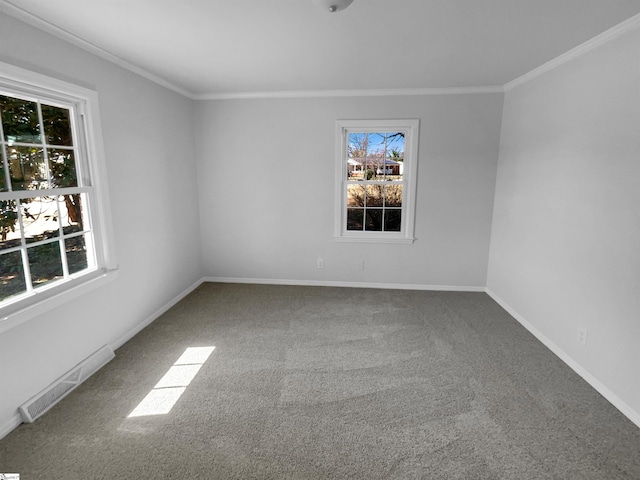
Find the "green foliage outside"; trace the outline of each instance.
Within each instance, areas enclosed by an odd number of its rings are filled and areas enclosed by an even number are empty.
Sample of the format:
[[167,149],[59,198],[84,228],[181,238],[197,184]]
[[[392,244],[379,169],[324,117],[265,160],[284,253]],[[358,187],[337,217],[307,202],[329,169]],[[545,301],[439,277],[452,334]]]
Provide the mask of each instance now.
[[9,232],[15,232],[16,226],[18,219],[16,208],[16,200],[7,200],[5,201],[0,201],[0,240],[5,241]]

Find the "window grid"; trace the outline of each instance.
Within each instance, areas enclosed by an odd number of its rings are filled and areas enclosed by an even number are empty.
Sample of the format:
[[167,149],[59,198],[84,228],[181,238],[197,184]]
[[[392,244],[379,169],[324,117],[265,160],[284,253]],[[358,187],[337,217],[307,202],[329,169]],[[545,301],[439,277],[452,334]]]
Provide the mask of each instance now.
[[335,238],[339,241],[397,243],[413,243],[418,135],[419,120],[337,120],[336,125],[337,190],[336,203]]
[[[0,91],[0,95],[12,102],[35,103],[38,127],[31,129],[31,138],[24,139],[5,135],[5,123],[14,129],[28,118],[9,119],[3,109],[0,125],[0,143],[3,178],[0,185],[0,199],[4,212],[3,230],[0,245],[0,260],[5,271],[15,257],[15,252],[20,252],[21,266],[13,265],[10,270],[2,272],[2,283],[0,293],[0,306],[17,301],[32,294],[40,289],[50,287],[95,269],[97,264],[88,207],[91,188],[83,185],[84,176],[78,142],[79,132],[77,126],[76,105],[62,104],[44,97],[36,98],[21,95],[15,92]],[[66,124],[68,137],[57,143],[52,126],[46,127],[42,104],[52,111],[67,112],[61,123],[63,132]],[[71,177],[57,187],[52,165],[56,154],[55,162],[62,162],[63,178],[65,168],[71,172]],[[53,203],[43,220],[52,219],[57,223],[57,228],[46,230],[36,224],[43,213],[42,204],[46,202]],[[69,251],[80,250],[79,263],[70,272]],[[40,203],[40,212],[34,217],[29,211],[29,204]],[[22,150],[33,149],[34,159],[24,160]],[[30,238],[29,227],[33,226],[44,229]],[[16,179],[12,170],[12,162],[20,168],[20,178]],[[25,176],[24,162],[30,163],[31,172]],[[66,205],[66,215],[61,206],[69,200],[73,214]],[[19,245],[12,246],[8,236],[15,241],[19,232]],[[7,213],[16,214],[13,227]],[[33,267],[40,271],[36,278]],[[30,217],[31,223],[27,222],[26,216]]]
[[[355,134],[364,135],[367,145],[371,134],[383,136],[382,149],[382,161],[378,158],[372,157],[368,151],[364,158],[363,177],[354,179],[349,170],[349,160],[352,160],[347,149],[345,161],[347,165],[346,173],[346,186],[345,193],[347,197],[345,202],[347,210],[347,231],[355,232],[360,231],[400,232],[402,223],[402,193],[400,193],[399,206],[388,202],[388,186],[401,187],[397,190],[403,193],[406,189],[404,175],[392,175],[393,170],[387,162],[389,155],[389,135],[401,135],[405,139],[407,131],[383,132],[351,131],[347,132],[348,138]],[[349,205],[349,192],[352,186],[361,186],[363,193],[363,205],[359,206]],[[380,227],[367,228],[367,211],[371,216],[375,212],[380,214]],[[369,194],[370,186],[379,186],[381,204],[376,200],[369,205],[370,199],[375,196]],[[360,228],[349,227],[350,212],[358,217],[362,216],[362,224]],[[389,221],[387,213],[398,212],[400,220]],[[374,167],[374,179],[369,179],[369,165]],[[401,149],[404,153],[404,141]],[[376,179],[382,175],[382,179]]]

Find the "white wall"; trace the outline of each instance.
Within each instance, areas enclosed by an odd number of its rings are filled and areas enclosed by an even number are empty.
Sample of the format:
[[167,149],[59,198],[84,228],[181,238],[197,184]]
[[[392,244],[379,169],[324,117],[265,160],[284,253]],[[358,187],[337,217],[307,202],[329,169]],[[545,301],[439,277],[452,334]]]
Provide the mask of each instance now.
[[200,242],[195,175],[192,101],[0,13],[0,60],[97,90],[99,97],[115,238],[120,271],[115,281],[63,306],[5,332],[0,337],[0,435],[13,425],[18,406],[104,344],[116,342],[200,278],[202,274],[199,262]]
[[[213,277],[458,287],[489,287],[492,293],[616,397],[632,416],[640,412],[640,350],[636,345],[640,339],[640,238],[639,137],[640,113],[639,34],[637,30],[506,93],[504,108],[502,94],[208,101],[194,102],[0,13],[0,60],[97,90],[99,94],[120,274],[116,281],[0,335],[0,434],[16,421],[16,407],[105,343],[115,344],[203,275]],[[419,118],[421,122],[415,243],[411,245],[346,244],[333,241],[335,119]],[[575,342],[577,327],[590,331],[586,348]],[[325,258],[325,270],[316,269],[316,258]],[[357,270],[358,260],[365,260],[365,270]]]
[[[485,286],[502,102],[502,94],[293,99],[232,100],[200,102],[196,107],[196,130],[204,273],[209,276],[302,281],[481,287]],[[420,134],[415,241],[413,245],[337,243],[334,239],[335,123],[336,119],[366,119],[371,118],[420,118]],[[326,261],[323,271],[315,267],[318,256]],[[365,270],[357,270],[357,260],[364,260]]]
[[[507,92],[505,97],[488,278],[488,288],[571,362],[639,425],[640,417],[640,27],[635,29],[596,49]],[[587,346],[577,343],[577,328],[588,329]]]

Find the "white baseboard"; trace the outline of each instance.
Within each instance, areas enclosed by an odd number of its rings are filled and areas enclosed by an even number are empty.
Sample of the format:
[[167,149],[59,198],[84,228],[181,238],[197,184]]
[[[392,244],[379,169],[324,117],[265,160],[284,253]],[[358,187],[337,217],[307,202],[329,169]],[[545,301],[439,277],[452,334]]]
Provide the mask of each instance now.
[[549,339],[509,305],[494,292],[488,288],[485,288],[486,293],[512,316],[525,328],[587,382],[591,386],[632,422],[640,428],[640,414],[634,410],[609,389],[564,351]]
[[19,426],[23,421],[22,417],[18,411],[13,416],[7,420],[4,424],[0,426],[0,440],[6,436]]
[[[119,339],[109,345],[114,351],[132,338],[143,329],[176,304],[203,283],[203,279],[196,280],[197,281],[141,322]],[[22,418],[18,411],[14,416],[9,419],[2,425],[0,425],[0,439],[2,439],[22,423]]]
[[[205,282],[286,285],[364,288],[416,290],[439,291],[452,291],[485,292],[525,328],[579,375],[615,407],[640,428],[640,414],[631,408],[615,394],[592,375],[565,352],[557,346],[489,288],[474,286],[463,286],[371,283],[365,282],[350,282],[303,280],[265,279],[228,277],[203,277],[168,302],[116,341],[109,345],[115,350],[121,346],[164,313]],[[22,423],[22,417],[17,413],[0,426],[0,440]]]
[[111,348],[115,351],[118,348],[123,345],[155,320],[202,284],[204,280],[201,278],[156,311],[116,341],[110,344]]
[[485,286],[471,286],[439,285],[408,284],[386,283],[356,282],[312,280],[272,279],[249,278],[229,277],[205,277],[201,280],[205,282],[226,283],[258,284],[279,285],[306,286],[338,287],[357,288],[393,289],[410,290],[449,291],[472,292],[485,292]]

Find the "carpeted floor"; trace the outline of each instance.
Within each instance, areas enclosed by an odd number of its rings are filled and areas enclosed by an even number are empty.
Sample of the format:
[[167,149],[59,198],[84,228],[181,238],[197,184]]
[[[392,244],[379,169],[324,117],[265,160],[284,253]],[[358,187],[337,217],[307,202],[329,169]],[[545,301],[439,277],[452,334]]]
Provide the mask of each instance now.
[[[338,288],[218,284],[206,283],[116,352],[116,358],[35,423],[21,426],[0,442],[0,472],[20,472],[21,480],[166,479],[548,479],[640,479],[640,430],[559,360],[485,294]],[[169,414],[127,418],[188,347],[216,346]]]

